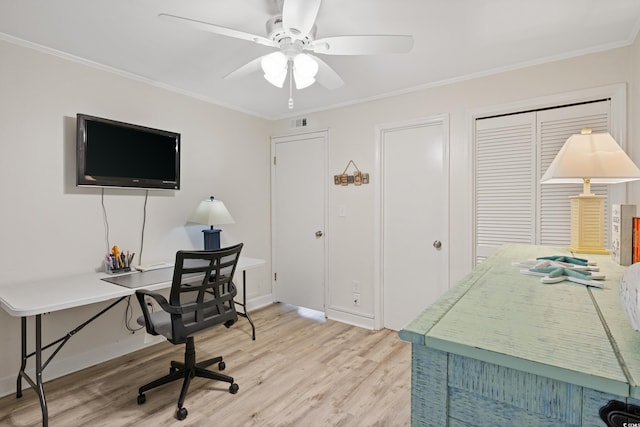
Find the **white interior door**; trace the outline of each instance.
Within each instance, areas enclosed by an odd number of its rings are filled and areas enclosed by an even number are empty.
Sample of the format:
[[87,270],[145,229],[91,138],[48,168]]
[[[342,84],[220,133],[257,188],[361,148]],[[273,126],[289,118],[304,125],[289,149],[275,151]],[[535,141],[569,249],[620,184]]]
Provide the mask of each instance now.
[[326,160],[327,131],[299,135],[272,138],[272,151],[274,158],[272,169],[272,233],[274,282],[273,287],[276,301],[288,303],[321,311],[325,310],[325,276],[326,242],[325,233],[327,173]]
[[380,130],[381,175],[381,275],[383,327],[395,330],[403,328],[448,289],[449,250],[448,245],[448,120],[444,115],[432,119],[387,127]]

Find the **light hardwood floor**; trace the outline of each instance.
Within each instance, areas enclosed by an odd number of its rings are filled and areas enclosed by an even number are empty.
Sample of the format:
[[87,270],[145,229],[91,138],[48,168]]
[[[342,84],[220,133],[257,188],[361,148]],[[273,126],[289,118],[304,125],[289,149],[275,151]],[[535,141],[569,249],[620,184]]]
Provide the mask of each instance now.
[[[189,413],[185,421],[178,421],[174,416],[181,383],[169,384],[148,392],[145,405],[137,405],[136,398],[139,386],[168,372],[169,360],[183,360],[183,346],[175,346],[165,342],[45,383],[50,426],[294,426],[410,426],[410,344],[399,339],[396,332],[388,330],[372,331],[325,319],[312,312],[283,304],[274,304],[251,313],[257,328],[257,341],[251,341],[249,322],[242,318],[229,329],[218,327],[196,336],[196,346],[199,359],[223,354],[226,364],[226,373],[234,377],[240,388],[236,396],[227,392],[228,384],[197,378],[193,380],[184,405]],[[38,400],[33,390],[27,389],[19,400],[13,394],[0,399],[0,426],[40,426],[41,414]]]

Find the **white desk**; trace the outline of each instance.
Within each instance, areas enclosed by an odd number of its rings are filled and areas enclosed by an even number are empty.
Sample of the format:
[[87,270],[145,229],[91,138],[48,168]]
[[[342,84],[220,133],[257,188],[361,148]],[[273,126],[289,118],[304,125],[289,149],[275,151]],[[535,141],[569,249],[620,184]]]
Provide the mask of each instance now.
[[[134,294],[136,289],[124,287],[101,280],[109,275],[105,273],[90,273],[81,275],[49,279],[35,282],[26,282],[0,286],[0,305],[10,316],[21,317],[21,344],[22,360],[17,382],[16,398],[22,397],[22,379],[25,379],[38,394],[42,411],[42,427],[48,426],[48,411],[42,381],[42,372],[61,348],[73,335],[127,297]],[[47,313],[112,300],[117,300],[61,338],[44,346],[42,344],[41,315]],[[246,271],[264,265],[265,260],[240,256],[235,272],[241,271],[243,275],[243,290],[242,301],[235,304],[243,306],[244,312],[237,314],[248,319],[252,327],[252,337],[255,341],[255,328],[246,308]],[[35,316],[35,352],[27,354],[27,316]],[[35,381],[26,374],[25,370],[28,358],[35,356],[35,364],[36,376]],[[149,285],[138,289],[153,290],[165,289],[171,286],[171,279]],[[43,364],[42,350],[57,345],[57,347]]]

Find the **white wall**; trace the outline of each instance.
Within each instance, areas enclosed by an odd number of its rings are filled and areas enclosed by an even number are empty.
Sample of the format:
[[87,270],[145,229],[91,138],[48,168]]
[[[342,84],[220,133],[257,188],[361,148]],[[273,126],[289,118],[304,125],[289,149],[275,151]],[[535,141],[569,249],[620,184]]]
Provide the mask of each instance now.
[[[248,272],[248,299],[255,301],[270,300],[270,206],[269,161],[271,124],[267,121],[200,101],[147,84],[31,49],[0,41],[0,200],[0,285],[93,271],[100,266],[106,251],[100,189],[75,188],[75,115],[83,113],[179,132],[182,136],[181,191],[151,191],[148,199],[143,261],[172,260],[176,250],[202,248],[202,225],[186,223],[199,201],[214,195],[225,203],[237,222],[223,227],[222,245],[243,241],[245,245],[243,255],[267,259],[267,266]],[[124,329],[124,303],[74,337],[45,371],[45,377],[91,365],[121,352],[130,351],[144,344],[143,332],[132,335]],[[139,253],[143,214],[144,190],[107,190],[105,194],[110,244]],[[0,310],[0,395],[13,392],[19,363],[19,320]],[[49,314],[43,317],[45,337],[57,338],[106,305],[97,305]]]
[[[526,100],[620,83],[630,83],[638,73],[632,74],[632,53],[640,64],[637,42],[635,47],[618,49],[432,88],[428,88],[397,96],[305,115],[312,128],[330,128],[330,175],[341,173],[348,161],[353,158],[361,171],[370,173],[372,185],[357,187],[330,186],[330,241],[329,306],[351,306],[351,280],[359,280],[362,288],[360,310],[364,315],[359,323],[365,326],[372,323],[367,317],[374,314],[373,287],[375,271],[374,266],[374,187],[377,177],[372,174],[375,166],[375,125],[396,122],[443,113],[450,114],[450,237],[442,240],[450,252],[450,283],[454,284],[470,271],[472,264],[471,252],[472,248],[472,159],[470,111],[485,107],[511,104]],[[274,124],[274,134],[290,133],[289,120],[281,120]],[[337,206],[346,206],[347,218],[338,218]],[[421,281],[429,281],[428,271],[424,276],[416,279],[416,285],[421,286]],[[640,202],[640,192],[630,202]],[[636,148],[636,161],[640,160],[640,149]],[[330,313],[336,318],[342,318],[341,313]]]

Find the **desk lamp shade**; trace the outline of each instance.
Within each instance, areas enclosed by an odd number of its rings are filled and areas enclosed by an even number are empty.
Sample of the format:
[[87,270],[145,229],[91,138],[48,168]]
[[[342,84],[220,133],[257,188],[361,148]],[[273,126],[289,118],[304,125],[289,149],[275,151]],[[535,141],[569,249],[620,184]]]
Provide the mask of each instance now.
[[210,229],[203,230],[204,238],[204,250],[214,250],[220,248],[220,234],[221,230],[213,227],[217,225],[236,223],[222,201],[216,200],[211,196],[209,200],[202,201],[198,206],[190,219],[190,222],[209,225]]
[[541,179],[541,184],[554,183],[569,184],[574,183],[583,184],[583,193],[575,196],[570,196],[571,212],[571,242],[569,250],[580,253],[594,253],[605,254],[610,253],[604,247],[604,203],[606,196],[602,196],[591,193],[590,184],[614,184],[632,181],[640,179],[640,170],[616,142],[609,133],[592,133],[591,129],[585,128],[579,134],[575,134],[569,137]]

